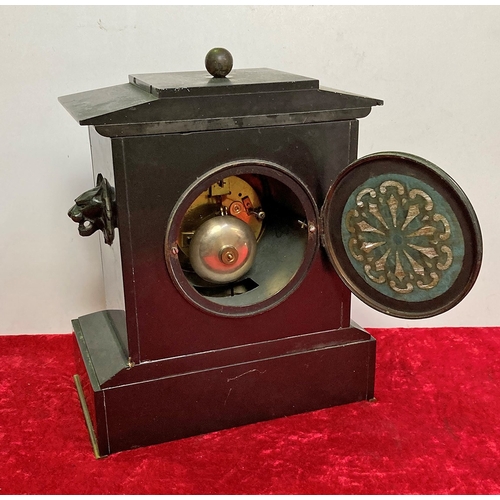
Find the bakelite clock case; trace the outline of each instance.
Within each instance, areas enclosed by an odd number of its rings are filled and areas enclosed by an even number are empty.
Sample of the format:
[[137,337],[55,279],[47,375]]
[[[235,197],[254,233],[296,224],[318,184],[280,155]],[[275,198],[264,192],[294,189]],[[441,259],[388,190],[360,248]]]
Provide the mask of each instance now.
[[482,251],[480,230],[474,211],[461,189],[440,168],[416,156],[400,153],[380,153],[357,160],[358,121],[383,101],[320,87],[318,80],[262,68],[234,71],[223,79],[201,72],[131,75],[127,84],[61,97],[60,101],[79,123],[89,127],[95,187],[77,198],[70,214],[84,236],[101,229],[101,254],[107,309],[73,320],[78,371],[75,377],[96,456],[249,423],[374,398],[375,339],[349,319],[351,291],[375,309],[398,317],[421,318],[441,313],[458,303],[472,287],[479,271]]

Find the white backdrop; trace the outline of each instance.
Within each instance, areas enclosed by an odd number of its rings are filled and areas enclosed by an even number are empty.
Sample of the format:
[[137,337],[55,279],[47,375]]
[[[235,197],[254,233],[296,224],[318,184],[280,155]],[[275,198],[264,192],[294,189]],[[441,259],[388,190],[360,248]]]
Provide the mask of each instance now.
[[58,96],[127,82],[129,73],[203,70],[205,53],[214,46],[224,46],[232,52],[236,68],[267,67],[318,78],[322,85],[382,99],[386,102],[361,121],[359,155],[386,150],[408,151],[429,159],[448,172],[465,189],[480,219],[484,240],[484,262],[477,284],[464,301],[448,313],[423,321],[401,321],[375,312],[354,299],[352,318],[364,327],[409,326],[478,326],[499,325],[498,253],[499,241],[498,164],[500,160],[500,7],[330,7],[326,6],[164,7],[4,7],[0,7],[0,57],[2,72],[0,79],[0,133],[2,149],[0,160],[0,334],[70,332],[70,319],[104,308],[97,236],[79,238],[76,225],[65,214],[76,196],[93,186],[87,130],[77,124],[57,101]]

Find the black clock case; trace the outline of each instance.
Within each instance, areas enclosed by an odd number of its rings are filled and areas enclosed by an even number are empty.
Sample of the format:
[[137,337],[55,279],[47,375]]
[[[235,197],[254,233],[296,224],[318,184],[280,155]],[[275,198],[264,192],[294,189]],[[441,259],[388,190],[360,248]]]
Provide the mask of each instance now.
[[[289,78],[291,89],[259,89],[261,110],[249,109],[246,116],[226,121],[235,111],[230,104],[215,111],[222,117],[201,128],[193,117],[191,131],[185,120],[160,120],[162,95],[144,98],[140,119],[113,123],[113,112],[104,118],[87,118],[77,104],[86,101],[92,109],[92,93],[60,101],[82,124],[89,125],[94,175],[102,173],[116,189],[117,236],[111,248],[100,241],[107,305],[108,309],[73,320],[77,369],[89,415],[89,431],[95,435],[97,455],[103,456],[114,452],[289,415],[374,398],[375,338],[350,321],[350,291],[343,285],[319,243],[307,274],[292,294],[272,309],[245,317],[222,317],[196,306],[179,292],[168,273],[164,252],[165,236],[169,219],[179,198],[204,174],[228,162],[260,160],[275,163],[300,180],[311,193],[318,208],[322,205],[327,191],[343,169],[357,157],[358,120],[382,101],[317,88],[293,89],[295,79]],[[289,103],[277,114],[268,114],[285,93]],[[246,99],[229,88],[227,97]],[[325,108],[325,99],[330,99],[330,115]],[[300,106],[289,104],[290,94]],[[216,96],[224,102],[224,90]],[[150,124],[156,120],[159,124],[156,129]],[[147,92],[134,87],[133,92]]]

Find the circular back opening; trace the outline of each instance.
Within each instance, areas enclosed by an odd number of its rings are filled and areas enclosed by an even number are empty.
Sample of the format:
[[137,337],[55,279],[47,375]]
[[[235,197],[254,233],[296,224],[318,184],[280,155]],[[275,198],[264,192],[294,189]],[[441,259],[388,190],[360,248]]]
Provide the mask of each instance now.
[[258,160],[222,164],[189,187],[179,200],[169,220],[165,242],[165,257],[168,269],[175,284],[186,298],[202,309],[218,315],[231,316],[245,316],[261,312],[277,305],[296,289],[307,273],[317,247],[317,208],[306,186],[290,172],[275,164]]

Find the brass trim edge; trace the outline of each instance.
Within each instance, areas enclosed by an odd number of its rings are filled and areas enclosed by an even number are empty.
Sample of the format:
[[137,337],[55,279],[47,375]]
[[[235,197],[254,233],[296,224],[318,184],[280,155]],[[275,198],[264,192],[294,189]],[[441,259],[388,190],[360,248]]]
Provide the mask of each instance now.
[[73,377],[76,388],[84,416],[85,421],[88,431],[94,454],[96,459],[101,458],[98,447],[96,436],[93,428],[91,419],[89,411],[86,403],[84,394],[83,389],[79,375],[75,374]]

